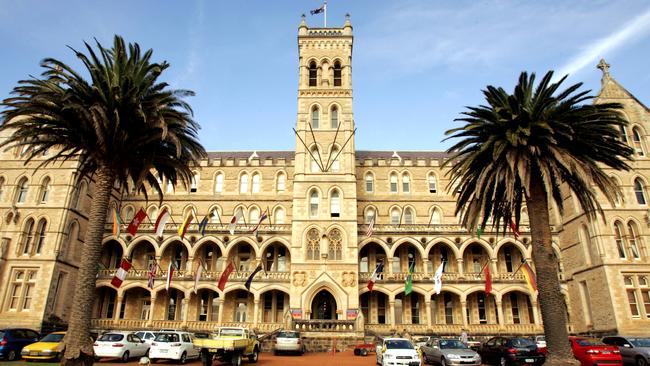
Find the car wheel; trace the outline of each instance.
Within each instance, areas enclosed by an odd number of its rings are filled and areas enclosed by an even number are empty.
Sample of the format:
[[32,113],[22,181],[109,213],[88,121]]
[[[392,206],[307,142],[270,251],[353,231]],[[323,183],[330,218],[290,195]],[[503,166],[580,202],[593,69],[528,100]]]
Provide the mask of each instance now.
[[249,354],[248,361],[251,363],[255,363],[258,361],[259,355],[259,349],[255,348],[254,352],[250,355]]
[[441,358],[441,360],[440,365],[443,366],[447,366],[446,361],[444,358]]
[[121,362],[125,363],[129,361],[130,356],[128,351],[125,351],[122,356],[121,358]]
[[212,366],[213,361],[213,357],[212,356],[209,352],[206,351],[202,351],[201,353],[201,357],[202,365],[205,366]]
[[647,366],[648,364],[647,360],[646,359],[642,357],[638,357],[636,361],[636,366]]
[[57,362],[61,362],[61,361],[63,358],[63,354],[59,352],[55,357],[55,361]]
[[151,364],[156,364],[158,360],[154,358],[151,358],[150,361]]
[[14,350],[10,350],[7,355],[7,359],[8,361],[12,361],[16,360],[16,352]]
[[500,360],[500,361],[499,365],[502,366],[507,366],[507,361],[505,357],[501,357]]
[[234,354],[231,358],[231,365],[234,366],[241,366],[241,355],[237,353],[238,354]]
[[179,360],[179,363],[184,365],[187,361],[187,354],[184,352],[183,352]]
[[366,349],[361,349],[360,354],[362,356],[367,356],[368,354],[368,350]]

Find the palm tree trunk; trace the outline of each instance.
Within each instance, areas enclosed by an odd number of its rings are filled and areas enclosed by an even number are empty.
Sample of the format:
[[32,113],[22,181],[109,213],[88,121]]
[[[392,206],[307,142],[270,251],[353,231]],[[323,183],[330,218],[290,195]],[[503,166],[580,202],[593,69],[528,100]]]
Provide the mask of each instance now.
[[92,365],[94,361],[93,340],[90,334],[91,311],[95,294],[95,287],[97,271],[97,265],[101,251],[101,245],[104,234],[108,205],[114,182],[114,175],[108,168],[99,168],[96,175],[96,182],[84,244],[82,250],[81,262],[76,281],[75,294],[72,304],[69,326],[63,341],[65,352],[61,362],[62,365]]
[[[557,260],[553,252],[549,217],[548,198],[541,178],[531,178],[530,193],[526,198],[529,212],[532,242],[532,258],[535,264],[538,290],[538,299],[541,309],[548,353],[545,365],[552,366],[581,365],[574,357],[568,341],[567,320],[565,301],[561,290],[557,272]],[[532,177],[540,177],[539,170],[536,174],[531,174]]]

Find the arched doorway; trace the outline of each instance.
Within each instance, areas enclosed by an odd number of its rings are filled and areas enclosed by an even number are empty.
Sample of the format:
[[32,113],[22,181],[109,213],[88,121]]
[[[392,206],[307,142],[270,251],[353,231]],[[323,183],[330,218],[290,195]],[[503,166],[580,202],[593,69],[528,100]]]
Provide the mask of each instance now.
[[336,315],[337,309],[336,300],[330,292],[326,290],[320,290],[316,295],[312,301],[311,312],[311,319],[333,320],[337,319]]

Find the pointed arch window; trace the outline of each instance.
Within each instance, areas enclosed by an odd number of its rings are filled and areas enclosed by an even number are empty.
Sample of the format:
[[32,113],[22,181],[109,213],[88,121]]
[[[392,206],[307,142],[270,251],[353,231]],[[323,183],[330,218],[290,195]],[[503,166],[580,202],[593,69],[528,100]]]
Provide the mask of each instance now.
[[429,193],[437,193],[437,178],[435,174],[431,173],[428,176],[428,187]]
[[593,257],[592,249],[593,251],[592,245],[591,236],[588,229],[586,225],[582,224],[580,231],[580,242],[583,247],[583,251],[586,265],[592,265],[592,255]]
[[282,208],[277,208],[275,212],[275,216],[274,221],[275,224],[284,224],[285,222],[285,210]]
[[442,220],[442,215],[441,211],[437,208],[433,208],[430,220],[430,224],[435,225],[440,225]]
[[407,174],[403,174],[402,179],[402,192],[405,193],[410,193],[410,176]]
[[310,171],[313,173],[317,173],[321,171],[319,164],[317,160],[320,155],[319,156],[319,151],[317,147],[313,147],[311,150],[310,161]]
[[260,186],[261,178],[260,174],[256,173],[252,175],[252,192],[255,193],[259,193],[260,191]]
[[[376,212],[374,208],[371,207],[366,210],[365,221],[366,225],[367,224],[371,223],[376,216]],[[375,222],[376,224],[376,221]]]
[[240,178],[240,193],[247,193],[248,191],[248,181],[249,177],[248,174],[243,174]]
[[340,170],[340,154],[338,148],[334,147],[331,151],[331,157],[332,161],[331,166],[331,171],[334,172],[339,172]]
[[634,186],[635,194],[637,201],[637,203],[641,205],[645,205],[647,201],[646,200],[646,193],[645,186],[639,178],[634,179]]
[[628,135],[626,126],[622,125],[618,128],[620,128],[621,140],[626,143],[629,143],[628,139]]
[[342,84],[342,70],[341,63],[337,60],[334,64],[333,77],[334,75],[334,86],[341,86]]
[[21,254],[26,255],[30,253],[30,252],[34,237],[34,224],[35,224],[34,220],[30,218],[25,223],[23,229],[21,244],[20,248],[21,250]]
[[331,194],[330,201],[330,209],[331,217],[340,217],[340,195],[338,190],[333,190]]
[[41,219],[38,224],[37,226],[35,238],[36,242],[35,243],[34,253],[36,254],[40,254],[45,243],[46,230],[47,222],[45,219]]
[[628,240],[630,247],[630,251],[633,259],[640,259],[640,252],[638,247],[639,239],[638,235],[638,231],[635,224],[631,221],[627,224],[628,232]]
[[414,224],[414,221],[413,212],[411,208],[406,208],[404,211],[404,223],[407,224]]
[[310,217],[314,218],[318,217],[319,203],[319,196],[317,191],[313,190],[310,194]]
[[243,208],[242,207],[238,207],[235,211],[235,215],[237,219],[237,224],[245,224],[245,220]]
[[51,181],[49,177],[46,177],[41,184],[41,186],[39,194],[39,203],[45,203],[48,201],[50,188],[50,181]]
[[224,175],[225,174],[219,173],[218,173],[215,179],[215,193],[220,193],[223,191]]
[[174,191],[174,185],[172,181],[168,179],[167,182],[166,189],[166,193],[173,193]]
[[391,224],[394,225],[399,225],[401,219],[399,210],[397,208],[393,208],[391,211]]
[[156,206],[152,206],[147,209],[147,216],[149,219],[150,220],[154,220],[157,218],[158,210]]
[[122,222],[129,223],[132,221],[132,220],[134,216],[134,208],[130,206],[127,206],[124,210],[124,221]]
[[374,178],[372,174],[370,173],[366,173],[365,178],[365,189],[367,193],[370,193],[374,191]]
[[28,179],[24,177],[19,181],[16,194],[15,203],[24,203],[26,199],[28,191]]
[[260,212],[259,214],[259,209],[255,207],[254,207],[249,210],[249,222],[252,224],[257,224],[259,220]]
[[218,209],[219,208],[214,208],[211,210],[210,217],[210,222],[214,224],[219,223],[221,223],[221,215]]
[[338,128],[339,122],[338,114],[338,110],[337,106],[333,106],[330,113],[330,126],[333,130],[334,129]]
[[0,177],[0,201],[2,201],[2,197],[4,192],[5,186],[5,179],[4,177]]
[[397,173],[391,173],[390,178],[390,192],[393,193],[397,193],[398,191],[398,178]]
[[645,155],[644,153],[643,144],[642,142],[640,130],[636,127],[634,127],[632,131],[633,142],[635,153],[639,156],[643,157]]
[[334,229],[330,231],[328,237],[329,241],[328,254],[328,258],[331,260],[342,260],[342,237],[340,229]]
[[319,108],[316,106],[315,105],[312,109],[311,114],[311,125],[313,129],[318,129],[319,127]]
[[198,188],[198,184],[200,177],[198,172],[193,172],[190,189],[190,193],[194,193],[197,192]]
[[618,250],[619,258],[623,259],[627,259],[626,252],[626,248],[625,250],[626,245],[624,236],[624,232],[623,225],[618,221],[617,220],[614,224],[614,234],[617,250]]
[[84,181],[82,181],[78,188],[74,190],[73,196],[71,204],[71,207],[78,210],[83,199],[86,194],[87,187],[87,183]]
[[317,73],[318,75],[316,62],[312,61],[309,65],[309,87],[313,87],[317,86]]
[[318,260],[320,257],[320,239],[318,229],[313,228],[308,231],[307,236],[307,260]]
[[286,187],[286,175],[282,172],[278,174],[277,179],[277,191],[280,192],[281,192],[285,191]]

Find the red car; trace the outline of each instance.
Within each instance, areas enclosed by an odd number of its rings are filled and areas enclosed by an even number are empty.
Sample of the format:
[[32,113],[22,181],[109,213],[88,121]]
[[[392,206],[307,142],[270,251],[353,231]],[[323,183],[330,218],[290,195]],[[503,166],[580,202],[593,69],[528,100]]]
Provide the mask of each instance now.
[[616,366],[622,366],[623,364],[622,358],[617,346],[607,345],[603,343],[598,339],[582,337],[569,337],[571,345],[575,358],[579,360],[582,366],[591,366],[599,364],[604,364]]

